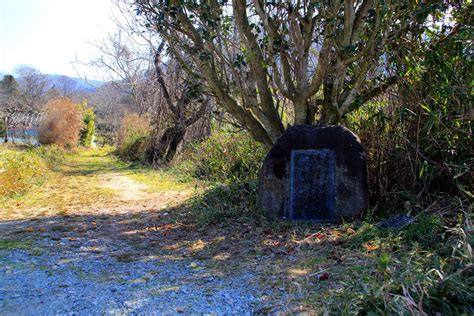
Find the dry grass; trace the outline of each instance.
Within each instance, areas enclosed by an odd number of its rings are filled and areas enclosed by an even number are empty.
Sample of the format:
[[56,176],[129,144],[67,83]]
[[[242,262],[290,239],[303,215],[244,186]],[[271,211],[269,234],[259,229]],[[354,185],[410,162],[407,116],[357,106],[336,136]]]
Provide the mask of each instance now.
[[[123,193],[103,185],[104,180],[115,174],[119,174],[144,185],[146,189],[144,193],[146,198],[150,197],[148,203],[152,206],[160,201],[153,201],[163,192],[189,191],[189,185],[175,182],[171,177],[152,170],[141,169],[119,161],[112,154],[114,148],[109,147],[98,149],[79,149],[66,155],[66,161],[60,166],[56,172],[49,172],[46,179],[41,184],[25,194],[4,199],[0,205],[0,220],[11,220],[15,219],[61,215],[68,215],[87,212],[93,212],[98,210],[124,208],[137,205],[136,201],[127,202],[122,199]],[[180,199],[185,198],[184,194]]]

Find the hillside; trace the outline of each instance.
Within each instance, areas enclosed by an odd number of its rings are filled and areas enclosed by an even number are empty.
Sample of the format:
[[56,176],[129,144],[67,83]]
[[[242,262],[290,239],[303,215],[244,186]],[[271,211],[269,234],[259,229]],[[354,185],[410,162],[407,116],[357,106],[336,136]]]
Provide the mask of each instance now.
[[78,78],[61,75],[55,74],[48,74],[47,76],[52,83],[52,85],[57,85],[61,83],[61,80],[64,80],[65,78],[70,82],[75,85],[76,89],[80,91],[90,92],[94,92],[97,88],[104,84],[104,82],[103,81],[87,79]]

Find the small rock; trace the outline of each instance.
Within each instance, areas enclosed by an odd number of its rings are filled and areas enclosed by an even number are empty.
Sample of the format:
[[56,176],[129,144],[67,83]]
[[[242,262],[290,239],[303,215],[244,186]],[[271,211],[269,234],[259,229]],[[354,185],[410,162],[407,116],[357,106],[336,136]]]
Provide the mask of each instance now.
[[406,226],[413,223],[416,219],[412,216],[408,215],[400,214],[391,217],[382,222],[377,225],[379,228],[400,230]]

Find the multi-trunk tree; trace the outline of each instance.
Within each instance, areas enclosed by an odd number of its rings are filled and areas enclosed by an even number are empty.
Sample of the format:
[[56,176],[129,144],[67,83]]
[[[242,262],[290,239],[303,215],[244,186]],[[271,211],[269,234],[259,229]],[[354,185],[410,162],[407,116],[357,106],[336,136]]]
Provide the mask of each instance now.
[[128,109],[127,105],[124,101],[124,96],[113,84],[107,83],[97,88],[95,92],[90,95],[88,99],[89,104],[93,107],[96,115],[96,122],[97,130],[101,135],[105,137],[107,141],[113,143],[116,134],[120,126],[121,121]]
[[166,163],[172,160],[190,127],[200,120],[208,120],[210,112],[210,99],[204,95],[203,87],[198,81],[183,70],[180,64],[173,59],[169,59],[166,63],[163,60],[164,41],[162,41],[155,51],[154,59],[155,71],[154,77],[159,86],[162,108],[167,120],[162,120],[162,122],[155,122],[151,143],[147,151],[148,160],[155,165]]
[[25,65],[15,67],[14,72],[18,82],[18,90],[17,103],[24,109],[28,109],[32,111],[39,111],[41,108],[47,101],[47,92],[51,87],[51,82],[47,75],[43,74],[37,69],[33,67]]
[[7,142],[9,141],[9,130],[11,126],[10,122],[14,114],[18,108],[17,98],[18,94],[18,85],[15,79],[12,75],[5,75],[0,82],[0,117],[3,122],[4,134],[4,141]]
[[[290,1],[238,0],[228,1],[164,0],[135,0],[133,4],[144,26],[156,32],[169,43],[169,51],[181,62],[183,69],[202,79],[222,107],[226,110],[259,141],[271,146],[284,131],[287,124],[336,124],[348,113],[385,91],[397,80],[397,74],[391,71],[393,53],[411,37],[419,34],[420,26],[427,14],[439,5],[439,1],[352,0],[336,1],[294,0]],[[290,104],[290,120],[283,112],[283,104]],[[189,67],[188,59],[193,59],[194,67]]]
[[27,95],[26,91],[21,89],[16,80],[12,75],[5,75],[1,81],[0,79],[0,118],[3,122],[4,134],[4,142],[15,141],[15,131],[19,129],[28,129],[39,123],[40,114],[35,106],[33,108],[31,103],[25,101]]
[[175,155],[179,146],[182,142],[188,129],[209,112],[209,98],[203,96],[202,86],[197,80],[181,69],[180,65],[170,58],[163,58],[165,46],[164,41],[157,42],[156,37],[150,38],[145,35],[139,36],[123,25],[116,34],[111,34],[98,47],[102,55],[90,63],[110,73],[111,85],[125,94],[130,96],[131,102],[140,116],[146,115],[151,119],[152,131],[146,157],[153,165],[157,165],[169,162]]

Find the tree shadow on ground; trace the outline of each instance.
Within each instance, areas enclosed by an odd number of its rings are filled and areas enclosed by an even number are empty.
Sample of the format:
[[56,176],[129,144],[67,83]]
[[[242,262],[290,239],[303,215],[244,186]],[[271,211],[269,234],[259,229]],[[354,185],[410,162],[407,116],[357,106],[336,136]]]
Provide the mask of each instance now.
[[[373,237],[371,234],[360,236],[351,228],[311,223],[294,223],[283,221],[267,221],[257,212],[249,210],[255,203],[253,187],[249,184],[238,186],[221,186],[212,188],[204,193],[178,206],[161,208],[118,206],[114,209],[98,209],[92,213],[70,214],[62,216],[50,216],[0,222],[0,238],[8,249],[17,247],[38,255],[58,254],[70,260],[87,260],[99,262],[110,259],[131,264],[140,261],[184,264],[188,267],[197,262],[196,268],[203,268],[213,275],[230,276],[250,272],[258,276],[262,287],[283,295],[290,295],[297,302],[317,291],[330,291],[337,286],[337,281],[327,281],[325,271],[344,271],[344,277],[356,278],[360,270],[354,269],[354,261],[359,268],[372,263],[373,253],[366,251],[360,251],[363,244]],[[216,214],[202,219],[203,213],[207,210]]]
[[140,164],[134,163],[126,164],[128,163],[119,163],[121,164],[113,163],[105,163],[102,161],[93,162],[89,161],[84,162],[80,162],[66,163],[65,166],[68,167],[74,167],[69,170],[64,170],[63,173],[69,176],[84,176],[99,175],[112,172],[130,171],[134,171],[139,170],[143,168]]
[[[351,238],[350,234],[341,230],[337,233],[329,232],[334,227],[312,223],[292,223],[284,221],[267,221],[257,212],[250,210],[255,201],[239,187],[220,186],[209,190],[205,193],[178,206],[154,209],[135,207],[130,208],[118,206],[114,209],[97,209],[94,213],[76,214],[72,213],[61,216],[51,216],[0,222],[1,239],[34,243],[40,240],[49,241],[49,245],[59,251],[78,250],[82,251],[84,256],[91,255],[96,256],[98,252],[115,257],[118,261],[132,261],[153,258],[159,260],[204,260],[219,269],[231,271],[240,267],[253,267],[256,260],[290,260],[301,251],[312,250],[316,245],[326,252],[327,245],[322,245],[319,241],[323,240],[341,246],[341,236]],[[205,215],[206,209],[212,215]],[[229,196],[233,196],[234,200],[229,200]]]

